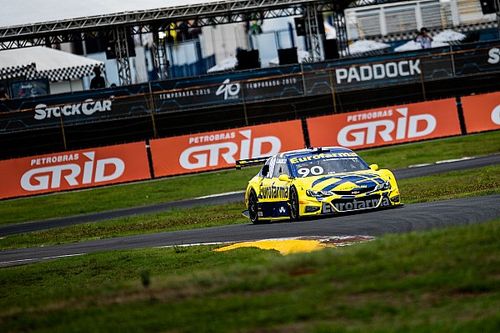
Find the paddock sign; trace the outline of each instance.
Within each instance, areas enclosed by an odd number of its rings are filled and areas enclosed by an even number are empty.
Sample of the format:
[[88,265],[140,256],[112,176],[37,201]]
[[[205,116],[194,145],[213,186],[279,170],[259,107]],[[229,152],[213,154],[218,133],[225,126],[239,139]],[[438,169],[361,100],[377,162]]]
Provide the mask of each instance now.
[[150,178],[148,159],[144,142],[136,143],[58,153],[22,158],[0,161],[0,199],[83,188],[146,179]]
[[198,172],[203,171],[234,167],[236,160],[261,157],[273,155],[283,151],[302,148],[305,146],[303,136],[301,122],[297,121],[284,122],[204,133],[154,140],[150,141],[154,172],[156,177]]
[[500,92],[493,93],[472,96],[462,97],[462,103],[467,132],[470,133],[492,130],[496,130],[500,129]]
[[354,149],[386,145],[457,135],[461,133],[456,104],[454,98],[435,101],[395,106],[328,116],[324,116],[306,119],[312,146],[342,146]]

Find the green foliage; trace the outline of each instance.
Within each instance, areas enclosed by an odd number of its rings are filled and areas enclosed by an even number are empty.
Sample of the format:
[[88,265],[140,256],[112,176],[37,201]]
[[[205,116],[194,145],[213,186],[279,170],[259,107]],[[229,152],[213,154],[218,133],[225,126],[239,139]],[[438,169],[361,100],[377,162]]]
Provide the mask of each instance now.
[[[498,279],[500,272],[500,220],[494,222],[401,235],[388,235],[374,241],[346,248],[330,249],[308,254],[282,256],[274,251],[243,249],[227,252],[212,252],[213,247],[191,247],[180,253],[174,249],[154,249],[101,253],[0,270],[0,327],[6,332],[34,331],[39,332],[149,332],[153,331],[184,332],[498,332],[500,328],[500,286]],[[138,273],[148,270],[153,282],[147,289],[137,279]]]

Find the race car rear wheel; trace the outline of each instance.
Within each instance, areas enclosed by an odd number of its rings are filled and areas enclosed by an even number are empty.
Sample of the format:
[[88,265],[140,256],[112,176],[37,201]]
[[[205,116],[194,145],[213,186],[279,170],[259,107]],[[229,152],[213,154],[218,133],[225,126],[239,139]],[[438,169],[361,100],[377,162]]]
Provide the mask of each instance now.
[[260,223],[258,213],[258,201],[256,193],[252,190],[249,195],[248,208],[249,216],[252,223],[256,224]]
[[298,195],[297,191],[295,187],[291,187],[290,192],[289,204],[290,208],[290,217],[291,221],[295,221],[299,220],[300,217],[299,212],[299,202]]

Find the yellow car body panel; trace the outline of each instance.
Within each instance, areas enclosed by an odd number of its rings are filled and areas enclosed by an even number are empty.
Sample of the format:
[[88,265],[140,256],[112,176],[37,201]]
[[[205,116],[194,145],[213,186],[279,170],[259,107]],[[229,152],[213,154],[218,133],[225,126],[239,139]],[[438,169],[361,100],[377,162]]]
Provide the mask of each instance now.
[[245,204],[248,210],[248,215],[254,223],[271,220],[288,219],[299,219],[307,216],[328,215],[391,207],[401,205],[399,188],[393,173],[386,169],[380,169],[375,165],[369,166],[355,153],[347,148],[337,147],[326,148],[306,149],[298,151],[284,152],[269,158],[260,172],[249,181],[245,194]]

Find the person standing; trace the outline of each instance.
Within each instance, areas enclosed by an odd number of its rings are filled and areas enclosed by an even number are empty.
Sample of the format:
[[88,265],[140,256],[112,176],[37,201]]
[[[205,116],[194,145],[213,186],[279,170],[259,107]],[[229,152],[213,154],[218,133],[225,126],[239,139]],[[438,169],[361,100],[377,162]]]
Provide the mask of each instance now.
[[99,67],[100,66],[96,66],[93,71],[94,71],[95,76],[91,81],[90,88],[93,89],[99,89],[104,88],[106,87],[105,80],[101,75],[101,71]]
[[427,49],[432,47],[432,43],[433,41],[432,37],[428,34],[428,32],[427,28],[423,27],[420,30],[420,31],[415,40],[415,41],[421,45],[422,49]]

